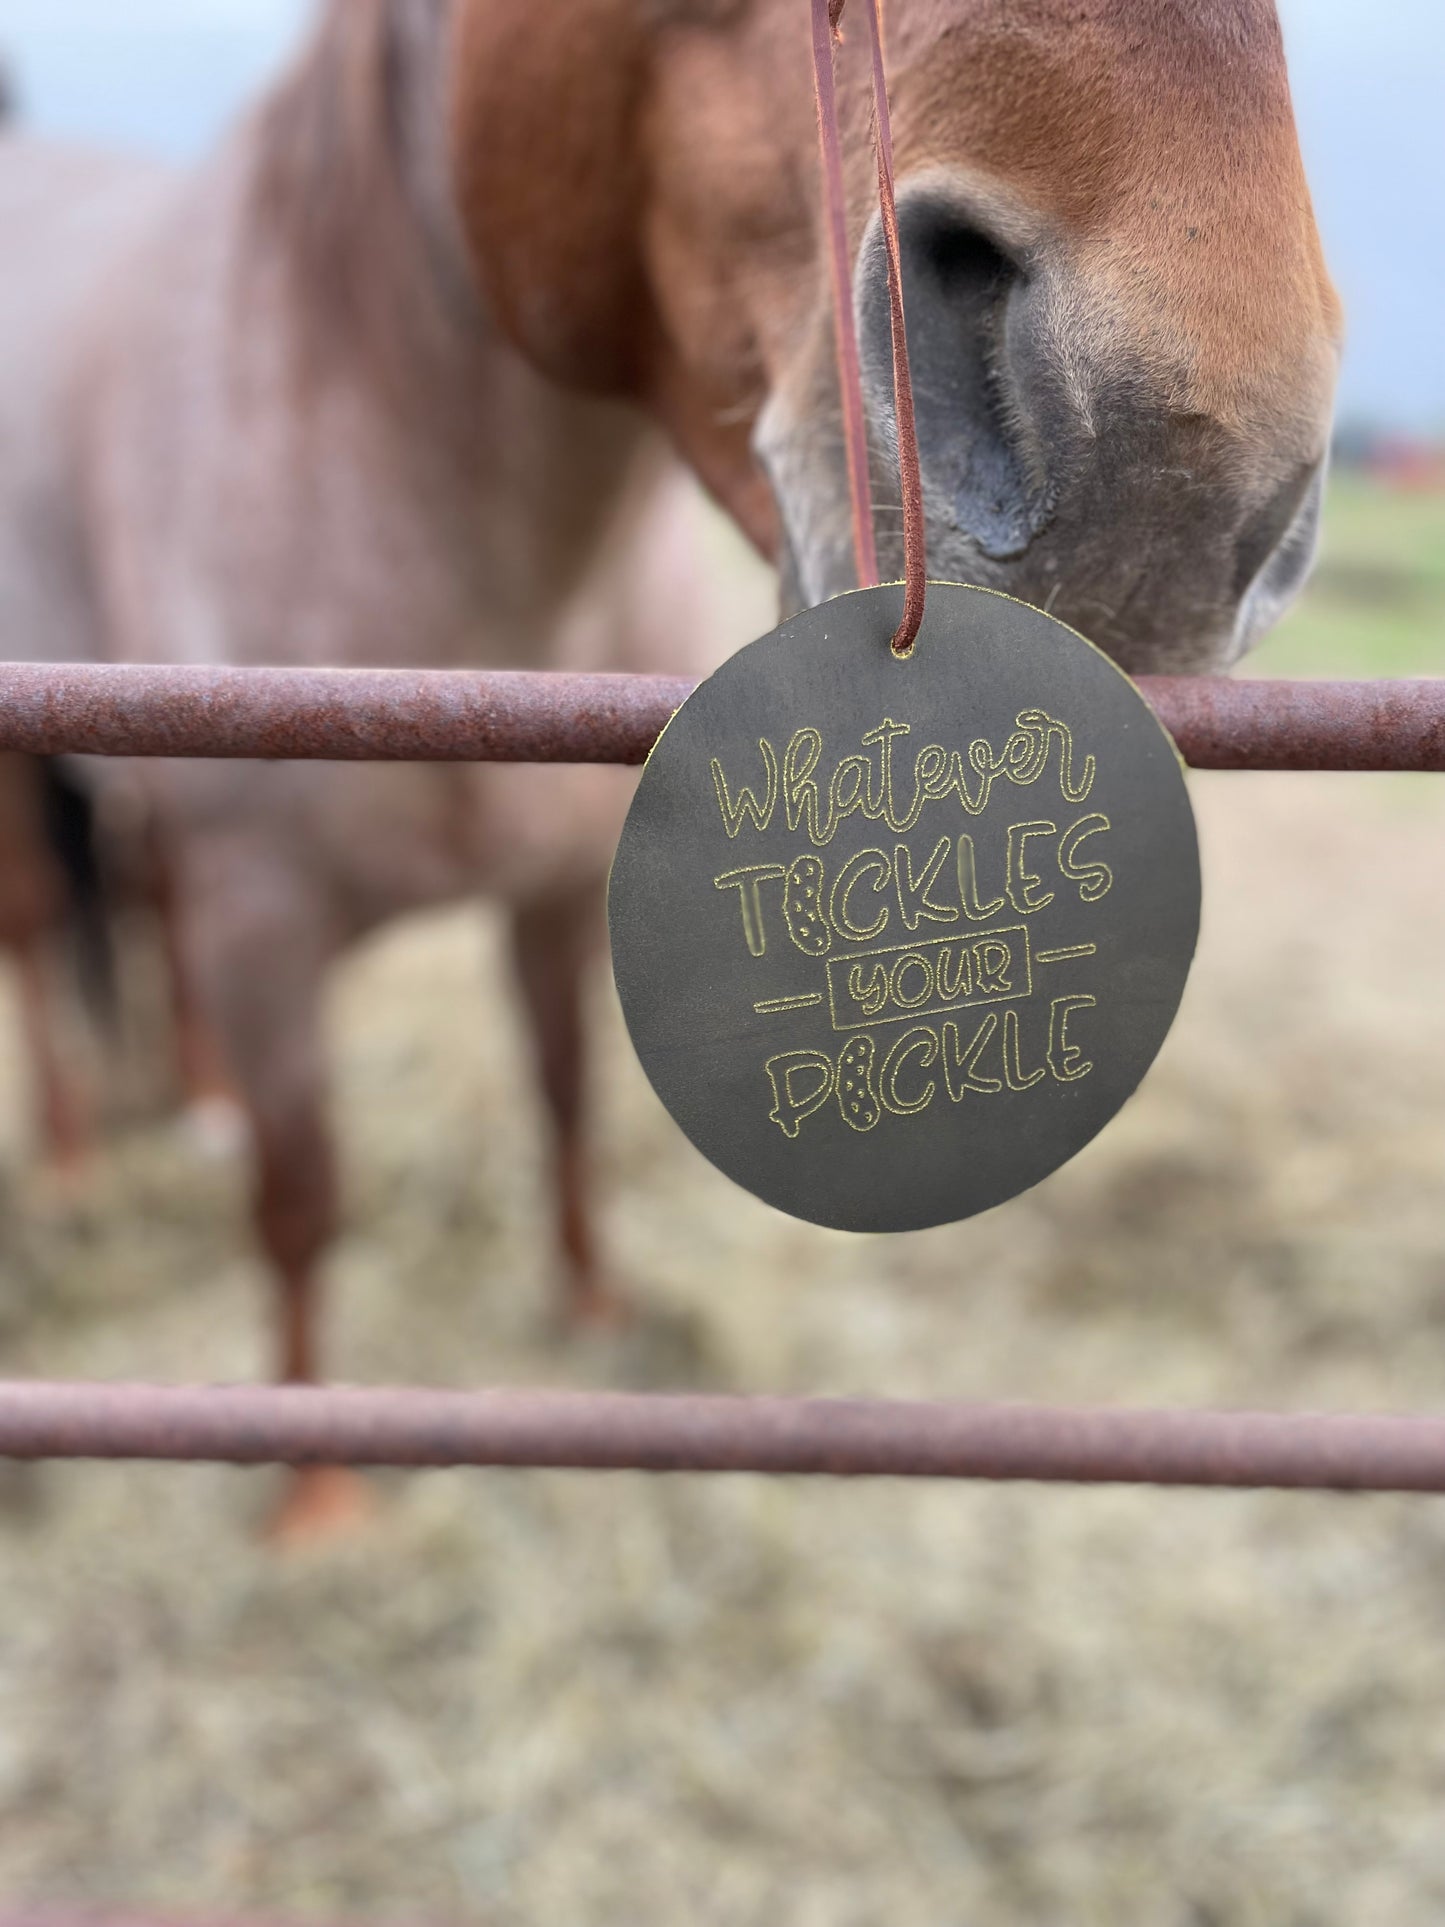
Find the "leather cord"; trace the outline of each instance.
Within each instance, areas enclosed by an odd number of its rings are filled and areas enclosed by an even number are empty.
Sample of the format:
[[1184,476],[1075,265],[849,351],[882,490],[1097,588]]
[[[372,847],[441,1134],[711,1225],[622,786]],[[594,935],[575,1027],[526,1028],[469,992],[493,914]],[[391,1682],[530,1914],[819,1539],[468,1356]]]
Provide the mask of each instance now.
[[[854,310],[833,53],[845,0],[812,0],[813,56],[843,427],[849,477],[855,559],[860,585],[868,586],[879,580],[869,477],[867,421]],[[873,94],[873,132],[889,296],[897,450],[905,545],[905,600],[903,616],[890,645],[897,656],[910,654],[923,618],[926,593],[926,535],[921,474],[907,346],[883,40],[877,0],[862,0],[870,47]]]

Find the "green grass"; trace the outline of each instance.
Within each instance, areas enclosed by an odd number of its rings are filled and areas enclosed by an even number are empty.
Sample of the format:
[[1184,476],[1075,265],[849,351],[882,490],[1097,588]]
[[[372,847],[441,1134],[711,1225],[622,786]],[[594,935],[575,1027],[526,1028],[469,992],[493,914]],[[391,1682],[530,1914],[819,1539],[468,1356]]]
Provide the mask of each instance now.
[[1301,677],[1445,676],[1445,494],[1404,491],[1356,474],[1334,476],[1326,505],[1322,553],[1316,573],[1300,602],[1248,662],[1248,672],[1260,676]]

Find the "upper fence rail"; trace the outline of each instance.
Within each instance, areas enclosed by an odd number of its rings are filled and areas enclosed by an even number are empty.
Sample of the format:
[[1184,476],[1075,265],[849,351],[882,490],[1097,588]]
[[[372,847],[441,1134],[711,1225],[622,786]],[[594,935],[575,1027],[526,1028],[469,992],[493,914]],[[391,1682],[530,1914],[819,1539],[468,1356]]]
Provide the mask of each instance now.
[[[507,671],[263,668],[191,666],[2,664],[0,668],[0,751],[148,757],[639,764],[695,683],[676,677]],[[1193,768],[1242,770],[1445,771],[1445,680],[1347,682],[1274,681],[1152,676],[1137,679],[1140,690]]]

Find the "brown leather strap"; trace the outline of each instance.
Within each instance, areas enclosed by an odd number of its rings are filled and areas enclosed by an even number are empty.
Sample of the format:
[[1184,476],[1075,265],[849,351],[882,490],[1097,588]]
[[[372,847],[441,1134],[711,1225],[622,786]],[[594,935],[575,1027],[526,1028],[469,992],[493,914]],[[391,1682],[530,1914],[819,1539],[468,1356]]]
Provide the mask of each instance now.
[[[833,295],[835,345],[850,493],[855,564],[860,588],[879,581],[869,477],[869,462],[859,351],[853,305],[846,212],[836,100],[833,56],[836,16],[831,0],[812,0],[814,71]],[[842,0],[835,0],[840,13]]]
[[863,0],[870,38],[874,99],[874,133],[882,224],[885,242],[890,303],[895,413],[905,541],[905,609],[891,646],[898,655],[910,653],[923,618],[926,589],[926,539],[921,473],[906,335],[894,183],[892,144],[882,34],[877,0]]
[[[849,470],[855,554],[860,583],[867,585],[878,580],[869,486],[866,419],[853,302],[832,51],[845,0],[813,0],[813,49],[844,431]],[[874,104],[873,127],[890,304],[895,414],[905,545],[905,607],[891,646],[899,656],[910,653],[924,614],[926,590],[926,535],[921,475],[906,337],[884,52],[877,0],[863,0],[870,43]]]

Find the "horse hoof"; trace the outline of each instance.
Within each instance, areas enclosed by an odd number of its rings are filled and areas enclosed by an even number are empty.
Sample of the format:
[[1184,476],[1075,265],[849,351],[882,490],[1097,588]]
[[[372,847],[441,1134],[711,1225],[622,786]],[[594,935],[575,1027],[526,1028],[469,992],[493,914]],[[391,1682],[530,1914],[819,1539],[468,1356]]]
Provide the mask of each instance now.
[[318,1466],[302,1468],[295,1474],[282,1501],[266,1525],[263,1537],[273,1546],[284,1549],[306,1547],[344,1536],[366,1524],[374,1516],[378,1504],[373,1490],[359,1474],[345,1467]]

